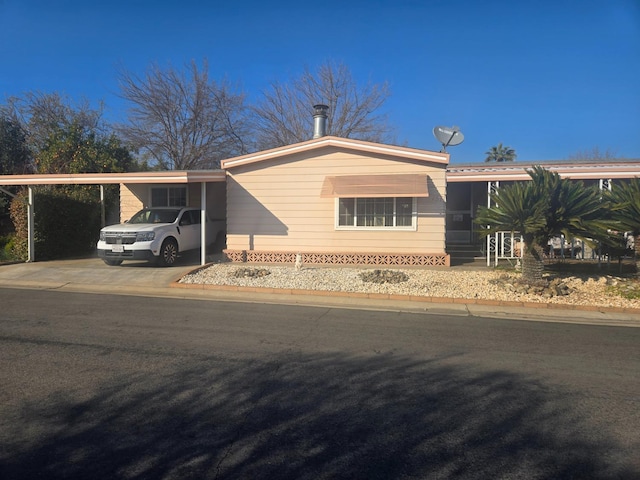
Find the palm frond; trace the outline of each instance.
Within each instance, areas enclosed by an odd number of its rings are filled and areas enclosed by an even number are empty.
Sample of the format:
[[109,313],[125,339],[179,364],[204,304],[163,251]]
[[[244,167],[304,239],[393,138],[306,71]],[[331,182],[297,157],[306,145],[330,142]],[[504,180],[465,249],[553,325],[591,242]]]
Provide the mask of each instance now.
[[640,178],[637,177],[625,182],[613,186],[612,190],[606,194],[609,201],[613,218],[619,222],[621,230],[626,231],[631,231],[635,235],[640,235]]
[[499,231],[518,231],[531,243],[543,245],[553,236],[563,234],[568,238],[602,238],[607,236],[607,229],[611,229],[612,221],[606,216],[608,201],[602,199],[600,191],[595,187],[587,187],[583,183],[560,178],[559,174],[535,165],[527,171],[532,180],[524,183],[516,183],[502,188],[491,195],[491,201],[497,205],[491,208],[485,207],[480,208],[475,219],[476,223],[484,226],[482,234],[486,235]]

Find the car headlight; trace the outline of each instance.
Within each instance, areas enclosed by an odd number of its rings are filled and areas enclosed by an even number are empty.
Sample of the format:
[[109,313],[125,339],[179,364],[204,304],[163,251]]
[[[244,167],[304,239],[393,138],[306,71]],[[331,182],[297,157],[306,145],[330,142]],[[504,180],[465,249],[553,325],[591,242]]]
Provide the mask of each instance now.
[[155,232],[138,232],[136,235],[136,241],[139,242],[150,241],[154,240],[155,236]]
[[105,232],[101,231],[99,233],[99,240],[102,241],[106,241],[106,236]]

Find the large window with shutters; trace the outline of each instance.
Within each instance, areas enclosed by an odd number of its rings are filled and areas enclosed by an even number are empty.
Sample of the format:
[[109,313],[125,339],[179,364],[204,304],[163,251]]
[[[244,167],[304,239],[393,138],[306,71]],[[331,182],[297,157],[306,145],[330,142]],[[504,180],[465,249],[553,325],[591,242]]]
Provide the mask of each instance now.
[[405,197],[385,197],[375,198],[337,198],[337,217],[336,228],[341,229],[395,229],[416,230],[415,198]]

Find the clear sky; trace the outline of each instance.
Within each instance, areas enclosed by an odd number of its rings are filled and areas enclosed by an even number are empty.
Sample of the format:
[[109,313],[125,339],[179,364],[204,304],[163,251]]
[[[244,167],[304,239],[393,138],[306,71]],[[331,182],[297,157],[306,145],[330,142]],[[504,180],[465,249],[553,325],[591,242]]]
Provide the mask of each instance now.
[[391,123],[396,128],[397,144],[438,151],[441,146],[432,134],[433,126],[459,126],[466,139],[461,145],[449,148],[452,163],[483,161],[487,150],[500,141],[516,150],[520,161],[559,160],[581,151],[610,149],[621,157],[640,158],[640,0],[326,0],[304,1],[224,0],[0,0],[0,100],[29,91],[58,92],[76,100],[105,101],[107,120],[124,121],[123,105],[117,97],[116,71],[121,67],[140,74],[151,62],[179,67],[193,60],[208,59],[211,78],[227,77],[254,100],[274,80],[285,81],[330,59],[346,64],[359,82],[389,82],[392,94],[385,107]]

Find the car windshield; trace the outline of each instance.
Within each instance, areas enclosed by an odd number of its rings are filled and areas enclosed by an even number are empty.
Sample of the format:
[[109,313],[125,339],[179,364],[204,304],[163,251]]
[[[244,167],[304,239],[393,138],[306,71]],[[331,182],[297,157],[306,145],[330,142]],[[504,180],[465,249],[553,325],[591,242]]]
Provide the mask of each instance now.
[[137,213],[130,219],[129,224],[162,223],[173,223],[176,219],[181,209],[145,209]]

